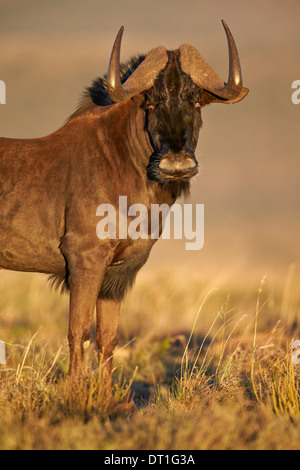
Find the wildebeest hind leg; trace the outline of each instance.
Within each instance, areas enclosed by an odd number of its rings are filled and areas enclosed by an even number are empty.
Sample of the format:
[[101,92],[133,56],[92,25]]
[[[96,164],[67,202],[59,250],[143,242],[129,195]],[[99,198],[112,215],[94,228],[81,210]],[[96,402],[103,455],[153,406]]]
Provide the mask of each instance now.
[[97,329],[96,338],[99,354],[99,364],[102,369],[102,373],[103,381],[109,389],[111,386],[111,382],[113,351],[119,340],[119,325],[120,301],[108,299],[97,299]]

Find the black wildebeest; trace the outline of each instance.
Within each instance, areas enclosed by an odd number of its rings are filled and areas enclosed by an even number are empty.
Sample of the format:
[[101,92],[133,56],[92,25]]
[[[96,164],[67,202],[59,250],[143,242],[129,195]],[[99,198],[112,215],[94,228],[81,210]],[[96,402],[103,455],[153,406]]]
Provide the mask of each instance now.
[[121,301],[149,254],[155,239],[113,239],[99,240],[96,235],[97,218],[95,209],[102,203],[112,204],[118,213],[119,195],[127,195],[128,205],[139,203],[146,205],[167,203],[170,207],[182,192],[188,191],[190,178],[197,173],[197,162],[194,153],[202,123],[201,108],[210,103],[234,103],[243,99],[248,91],[242,84],[241,69],[236,46],[228,26],[223,21],[229,48],[229,77],[226,85],[193,46],[183,45],[171,52],[164,47],[153,48],[146,56],[139,56],[120,66],[120,51],[123,28],[119,31],[112,50],[107,78],[97,79],[86,91],[78,109],[59,130],[46,137],[33,139],[0,139],[0,267],[5,269],[46,273],[51,275],[53,283],[62,282],[70,292],[70,313],[68,338],[70,347],[70,377],[78,377],[82,370],[84,342],[90,338],[94,307],[97,311],[97,328],[96,339],[99,351],[107,365],[106,371],[110,376],[112,352],[118,341],[118,320]]

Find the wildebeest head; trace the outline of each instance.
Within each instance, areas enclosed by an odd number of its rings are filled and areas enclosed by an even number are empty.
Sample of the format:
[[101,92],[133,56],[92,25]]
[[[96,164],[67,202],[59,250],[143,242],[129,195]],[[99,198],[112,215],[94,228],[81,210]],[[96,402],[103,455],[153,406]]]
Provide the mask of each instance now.
[[147,169],[148,177],[161,183],[176,181],[188,182],[190,178],[196,174],[198,164],[194,154],[202,122],[201,115],[201,109],[206,105],[213,102],[229,104],[241,101],[247,94],[249,89],[242,87],[242,74],[237,49],[232,35],[226,23],[222,20],[223,25],[226,33],[229,51],[229,76],[227,85],[206,62],[197,49],[192,46],[184,44],[174,51],[169,51],[163,46],[152,49],[147,55],[133,58],[128,62],[120,65],[120,54],[123,26],[119,31],[112,50],[107,77],[97,79],[85,94],[85,100],[79,110],[83,110],[90,100],[97,105],[104,106],[128,100],[133,97],[140,94],[144,97],[143,107],[145,112],[145,130],[148,134],[153,150]]
[[154,151],[150,159],[147,169],[149,178],[162,182],[169,180],[187,180],[196,174],[198,164],[194,153],[197,143],[200,128],[202,124],[201,115],[201,108],[210,102],[232,103],[242,100],[249,91],[242,87],[242,74],[237,49],[231,33],[226,23],[222,21],[228,41],[230,66],[228,83],[224,84],[222,80],[206,62],[200,53],[193,46],[183,45],[174,51],[169,51],[163,46],[151,50],[125,83],[121,83],[120,76],[120,51],[123,27],[119,31],[112,51],[108,76],[108,94],[114,102],[124,101],[140,93],[145,92],[144,108],[146,113],[145,127],[149,134]]

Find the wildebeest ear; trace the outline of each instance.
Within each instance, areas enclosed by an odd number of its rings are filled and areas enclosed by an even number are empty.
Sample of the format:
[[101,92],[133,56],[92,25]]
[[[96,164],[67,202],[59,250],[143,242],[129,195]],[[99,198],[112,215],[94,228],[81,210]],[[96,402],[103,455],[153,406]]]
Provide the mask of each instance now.
[[244,87],[243,86],[240,93],[237,97],[230,99],[224,99],[220,98],[217,96],[204,90],[203,91],[201,95],[201,106],[203,107],[208,104],[212,103],[233,104],[238,102],[244,99],[247,95],[249,91],[249,89]]

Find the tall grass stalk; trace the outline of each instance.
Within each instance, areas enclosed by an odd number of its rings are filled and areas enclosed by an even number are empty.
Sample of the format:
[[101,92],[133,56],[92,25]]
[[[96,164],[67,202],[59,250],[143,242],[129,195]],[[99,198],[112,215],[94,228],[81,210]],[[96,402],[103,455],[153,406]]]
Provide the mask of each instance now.
[[254,393],[256,398],[259,403],[262,403],[261,388],[260,389],[260,394],[258,394],[258,393],[255,381],[255,363],[256,359],[257,341],[258,319],[260,313],[263,307],[260,306],[260,302],[261,296],[265,282],[266,278],[266,274],[261,281],[258,291],[258,295],[256,305],[255,315],[254,330],[253,347],[252,351],[251,368],[251,380]]

